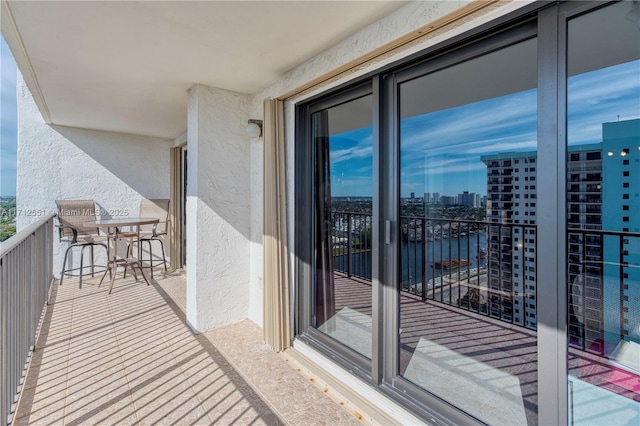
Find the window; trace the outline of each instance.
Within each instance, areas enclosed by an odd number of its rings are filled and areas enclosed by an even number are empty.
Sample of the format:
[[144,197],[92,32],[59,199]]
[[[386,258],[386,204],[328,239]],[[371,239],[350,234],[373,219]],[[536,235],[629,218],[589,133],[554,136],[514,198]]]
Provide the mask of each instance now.
[[[634,3],[599,4],[559,2],[521,21],[510,15],[494,36],[489,28],[456,39],[455,49],[447,50],[446,41],[419,57],[367,74],[367,80],[349,82],[334,91],[297,105],[296,121],[304,130],[293,146],[296,151],[296,211],[297,307],[296,336],[331,358],[377,389],[384,382],[385,392],[403,403],[429,411],[451,423],[552,424],[566,422],[612,424],[607,413],[580,399],[585,393],[561,394],[584,387],[611,395],[601,377],[591,378],[584,367],[589,361],[605,366],[620,337],[616,321],[627,324],[627,331],[638,329],[637,313],[619,300],[623,288],[615,288],[620,278],[620,260],[606,258],[608,246],[620,257],[619,166],[622,139],[608,140],[626,120],[610,120],[624,109],[625,116],[638,117],[637,53],[628,49],[638,30],[624,19]],[[558,229],[573,228],[580,243],[570,243],[572,235],[536,231],[535,216],[545,217],[544,226],[559,215],[554,207],[565,204],[578,216]],[[491,340],[517,334],[519,350],[505,355],[497,344],[484,345],[475,325],[497,326]],[[541,183],[541,205],[537,208],[534,184],[524,194],[525,209],[519,209],[519,164],[534,164],[541,155],[541,175],[529,166],[525,181]],[[451,270],[462,263],[483,286],[480,294]],[[566,362],[557,362],[556,354],[536,360],[535,353],[557,350],[550,342],[568,342]],[[481,195],[484,207],[462,209],[464,191]],[[540,296],[540,324],[554,323],[545,330],[546,339],[537,340],[537,303],[523,304]],[[360,117],[355,109],[338,114],[340,108],[367,97],[371,100]],[[625,74],[631,88],[618,98],[610,83]],[[482,401],[461,395],[460,389],[470,381],[483,396]],[[538,407],[538,376],[546,380],[542,389],[554,397]],[[513,386],[484,386],[492,380],[473,376],[479,370]],[[587,101],[590,89],[597,89],[604,99],[595,106]],[[573,194],[555,184],[566,179],[579,186]],[[365,170],[367,185],[360,185],[352,171]],[[557,92],[557,77],[566,77],[566,91]],[[629,236],[629,265],[638,251]],[[545,42],[538,44],[538,29],[557,29],[545,34]],[[560,262],[565,280],[547,266]],[[537,135],[537,129],[563,129],[556,134]],[[355,297],[345,302],[344,289],[357,289]],[[637,229],[635,214],[627,214],[627,225]],[[631,101],[615,112],[612,106],[623,99]],[[559,306],[557,296],[565,293],[567,306]],[[566,158],[565,168],[555,166],[557,157]],[[434,202],[424,203],[421,194],[429,194]],[[623,40],[614,50],[605,44]],[[638,153],[631,149],[626,156],[635,159]],[[532,356],[519,359],[521,349]],[[567,253],[555,252],[566,243]],[[389,231],[374,226],[384,223]],[[519,281],[519,271],[528,270]]]
[[623,194],[623,199],[629,199],[629,194],[627,193],[628,194]]
[[[574,254],[575,245],[568,244],[567,263],[567,311],[577,315],[568,314],[568,359],[567,383],[574,391],[568,407],[574,424],[612,424],[617,423],[606,410],[596,409],[584,398],[577,396],[576,389],[591,386],[605,397],[613,395],[604,382],[596,382],[585,373],[584,361],[587,357],[585,351],[593,350],[598,361],[606,362],[620,343],[625,321],[632,321],[634,327],[640,326],[640,314],[629,315],[622,312],[624,296],[630,293],[623,289],[621,275],[621,222],[626,225],[635,221],[635,217],[619,215],[619,197],[629,198],[621,188],[630,188],[628,169],[620,172],[620,165],[629,166],[629,157],[637,154],[637,149],[631,153],[629,142],[633,138],[631,128],[638,123],[637,119],[608,120],[594,117],[586,120],[578,118],[581,107],[580,97],[594,90],[605,90],[617,78],[640,64],[640,51],[635,47],[621,48],[619,52],[630,56],[624,60],[607,60],[597,63],[613,45],[608,43],[594,44],[584,38],[585,32],[605,31],[621,42],[631,33],[633,25],[627,25],[624,17],[631,9],[628,5],[614,4],[571,19],[568,23],[567,96],[567,137],[569,150],[579,150],[586,146],[583,130],[588,126],[592,128],[588,137],[599,144],[598,154],[589,152],[586,158],[599,160],[584,166],[592,169],[587,174],[599,175],[602,184],[587,183],[587,192],[599,192],[598,196],[584,195],[586,213],[594,213],[598,215],[587,215],[585,225],[596,232],[602,231],[604,235],[591,235],[585,230],[581,237],[594,242],[583,249],[587,252]],[[640,116],[640,83],[638,68],[634,69],[634,83],[628,88],[635,93],[627,99],[633,103],[634,118]],[[603,114],[616,116],[614,103],[601,108]],[[610,93],[598,101],[605,104],[616,101],[617,95]],[[584,288],[578,290],[576,279],[582,272]],[[587,268],[580,268],[581,255],[585,258]],[[580,85],[589,80],[589,89]],[[584,299],[578,301],[579,291]],[[622,232],[628,232],[628,227],[623,227]],[[616,337],[608,335],[615,330]]]
[[599,151],[595,152],[587,152],[586,157],[587,160],[589,161],[596,160],[600,160],[601,158],[601,152]]
[[629,206],[627,205],[623,205],[623,210],[625,210],[625,211],[629,210]]

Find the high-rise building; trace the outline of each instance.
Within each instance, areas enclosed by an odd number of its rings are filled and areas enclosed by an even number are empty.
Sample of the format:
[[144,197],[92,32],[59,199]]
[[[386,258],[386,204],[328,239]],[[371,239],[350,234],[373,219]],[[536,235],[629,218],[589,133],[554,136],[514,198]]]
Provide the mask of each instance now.
[[479,194],[473,193],[469,193],[468,191],[464,191],[463,193],[458,195],[458,202],[460,206],[470,207],[474,208],[481,207],[481,198]]
[[[625,234],[640,232],[640,165],[640,119],[603,124],[603,138],[601,143],[569,146],[567,157],[567,219],[569,344],[597,353],[609,353],[621,339],[640,340],[640,321],[629,314],[640,309],[640,238]],[[536,208],[537,197],[536,174],[536,151],[515,153],[510,152],[480,157],[487,167],[487,218],[491,224],[488,231],[489,263],[488,285],[490,293],[489,307],[493,316],[532,328],[536,327]]]
[[535,330],[537,324],[536,315],[536,183],[536,151],[520,153],[509,152],[480,157],[487,167],[487,199],[486,203],[487,219],[491,223],[488,230],[488,304],[490,315],[505,321],[510,321]]
[[602,198],[603,207],[602,216],[602,228],[606,231],[623,233],[615,235],[605,233],[603,244],[604,257],[603,266],[603,312],[607,313],[603,317],[605,353],[609,354],[620,340],[631,340],[640,343],[640,320],[636,314],[640,309],[640,237],[631,234],[640,232],[640,119],[603,123],[603,136],[602,149],[603,153],[602,168],[603,181]]
[[440,196],[440,201],[439,203],[444,206],[454,206],[458,205],[458,197],[456,196],[452,196],[442,195],[444,196]]
[[[569,289],[568,298],[568,320],[570,344],[597,352],[602,352],[603,301],[602,286],[602,238],[599,232],[602,228],[602,143],[571,146],[567,159],[567,176],[568,280]],[[589,230],[599,231],[590,234]]]

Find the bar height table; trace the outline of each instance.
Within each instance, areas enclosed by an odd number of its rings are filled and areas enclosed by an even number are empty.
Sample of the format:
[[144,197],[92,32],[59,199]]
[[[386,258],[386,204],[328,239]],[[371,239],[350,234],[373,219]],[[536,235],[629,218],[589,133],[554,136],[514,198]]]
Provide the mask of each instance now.
[[[111,273],[111,278],[109,290],[110,295],[115,281],[117,266],[131,266],[136,282],[138,279],[135,270],[136,265],[148,286],[149,282],[144,274],[141,263],[142,246],[139,242],[140,232],[140,226],[158,224],[159,218],[122,218],[120,219],[104,219],[88,221],[82,225],[92,227],[97,227],[104,230],[107,235],[107,247],[108,265],[100,281],[99,287],[101,285],[107,273]],[[137,257],[131,257],[128,250],[126,257],[118,257],[117,250],[117,241],[122,238],[136,238],[138,250]],[[135,231],[121,231],[121,227],[135,228]],[[113,255],[110,247],[113,242]]]

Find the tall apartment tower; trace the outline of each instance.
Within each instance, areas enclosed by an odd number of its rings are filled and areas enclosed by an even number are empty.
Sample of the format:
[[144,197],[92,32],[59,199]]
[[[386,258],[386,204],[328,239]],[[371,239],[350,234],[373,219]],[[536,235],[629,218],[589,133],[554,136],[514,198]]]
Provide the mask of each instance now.
[[[601,354],[609,354],[621,340],[631,340],[640,343],[640,321],[631,314],[640,310],[640,236],[632,234],[640,232],[640,119],[618,122],[604,123],[602,143],[569,148],[568,183],[569,317],[570,344]],[[571,233],[571,229],[584,230],[580,233]],[[599,231],[590,235],[589,230]]]
[[458,203],[462,206],[476,208],[481,206],[481,195],[474,193],[469,193],[468,191],[464,191],[462,194],[458,194]]
[[571,146],[568,153],[567,176],[568,280],[568,310],[569,344],[598,353],[602,352],[603,306],[602,267],[602,235],[598,232],[590,234],[589,230],[601,231],[602,227],[602,143],[585,145]]
[[[568,306],[569,344],[596,353],[610,353],[622,339],[640,343],[640,320],[632,313],[640,310],[640,119],[603,124],[602,143],[569,146],[567,154],[567,192]],[[487,167],[487,216],[490,223],[488,235],[490,308],[492,316],[532,328],[536,328],[536,205],[537,201],[536,168],[537,152],[508,152],[480,157]]]
[[604,230],[621,232],[622,235],[605,234],[603,243],[604,257],[603,267],[604,349],[605,354],[609,354],[622,339],[640,343],[640,320],[637,314],[640,310],[640,234],[640,157],[640,119],[603,123],[603,190],[602,194],[603,202],[602,226]]
[[488,283],[488,307],[491,316],[533,329],[537,327],[536,308],[536,204],[537,197],[536,180],[536,152],[514,153],[510,152],[480,157],[487,167],[487,217],[490,224],[488,231],[488,254],[489,258]]

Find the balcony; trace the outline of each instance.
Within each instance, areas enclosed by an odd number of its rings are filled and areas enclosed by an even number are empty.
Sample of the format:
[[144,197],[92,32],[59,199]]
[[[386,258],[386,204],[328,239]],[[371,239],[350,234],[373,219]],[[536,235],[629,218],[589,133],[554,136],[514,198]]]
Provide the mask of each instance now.
[[[358,425],[361,421],[331,399],[338,397],[320,388],[296,370],[299,365],[287,355],[279,355],[264,345],[260,328],[249,320],[195,335],[185,323],[186,277],[179,273],[162,274],[157,270],[150,286],[129,276],[123,279],[121,269],[112,293],[107,294],[107,285],[99,286],[99,277],[85,276],[80,289],[77,278],[65,279],[63,286],[53,281],[24,379],[19,383],[22,391],[17,407],[10,416],[14,425],[35,424],[307,424],[321,422]],[[20,361],[3,343],[2,396],[12,398],[16,388],[8,389],[5,372],[12,359],[23,365],[24,355]],[[34,244],[29,238],[26,245],[45,255],[52,239],[40,238],[45,234],[53,235],[50,220]],[[32,258],[12,259],[5,253],[3,248],[3,276],[18,277],[15,269],[8,275],[6,266],[27,264]],[[3,319],[9,309],[3,300]],[[5,285],[25,281],[12,280],[1,282]],[[17,254],[29,253],[18,246]],[[17,342],[16,334],[10,334],[12,341]],[[5,322],[3,335],[9,328]]]
[[[152,287],[132,279],[118,280],[111,296],[95,279],[84,281],[82,290],[74,280],[65,281],[64,286],[54,286],[15,418],[15,424],[105,423],[110,424],[310,424],[320,419],[356,425],[361,422],[292,368],[292,360],[283,358],[263,345],[261,329],[249,320],[195,336],[184,323],[185,281],[182,275],[172,274],[152,281]],[[307,406],[303,412],[300,404]]]
[[[490,374],[499,371],[516,379],[525,409],[525,414],[529,424],[536,424],[538,404],[537,365],[537,336],[534,330],[511,325],[515,318],[522,317],[524,312],[514,314],[514,306],[510,300],[499,300],[495,290],[487,311],[478,310],[473,302],[467,301],[458,306],[441,301],[439,295],[446,292],[436,291],[436,298],[423,299],[418,295],[403,291],[400,298],[400,317],[399,372],[406,372],[414,356],[420,357],[420,344],[426,340],[438,346],[439,350],[454,357],[452,365],[464,358],[467,369],[463,375],[455,368],[447,372],[447,380],[452,383],[463,382],[467,380],[482,382],[491,381]],[[571,345],[568,356],[569,370],[571,374],[594,386],[603,386],[616,395],[633,400],[638,394],[632,390],[638,376],[631,374],[618,374],[613,384],[611,376],[617,373],[608,363],[606,358],[593,351],[585,351]],[[342,273],[335,273],[336,312],[347,307],[356,307],[361,314],[371,315],[371,306],[365,303],[362,295],[371,292],[370,283],[360,279],[349,278]],[[445,388],[434,385],[432,390],[437,393]],[[521,310],[533,311],[521,305]],[[514,298],[523,300],[520,295]]]

